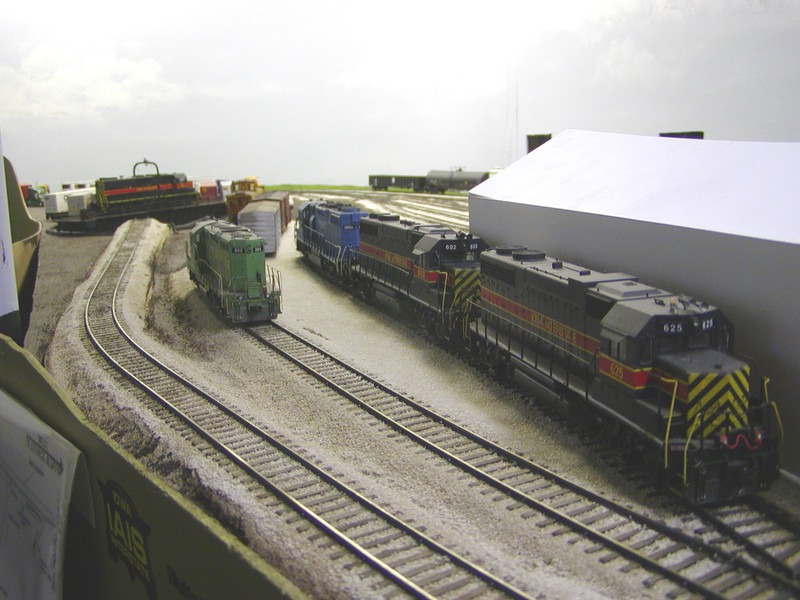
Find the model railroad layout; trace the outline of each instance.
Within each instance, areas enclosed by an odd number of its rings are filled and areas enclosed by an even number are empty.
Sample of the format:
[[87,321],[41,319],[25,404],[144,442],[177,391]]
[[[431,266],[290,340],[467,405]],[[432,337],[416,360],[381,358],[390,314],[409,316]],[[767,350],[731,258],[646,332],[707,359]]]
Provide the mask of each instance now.
[[[707,511],[698,513],[707,524],[687,517],[688,526],[670,527],[612,502],[464,429],[347,365],[289,331],[273,324],[243,329],[247,335],[281,355],[370,414],[376,426],[387,426],[431,452],[432,461],[442,458],[476,479],[475,486],[490,486],[506,504],[523,509],[519,514],[534,527],[551,527],[554,535],[568,533],[593,541],[603,563],[623,557],[626,571],[640,566],[648,572],[646,586],[665,578],[677,586],[671,595],[689,592],[712,598],[787,598],[800,596],[797,559],[800,546],[796,524],[762,511],[756,529],[746,527],[757,521],[755,516],[738,518],[721,525]],[[116,302],[125,284],[126,269],[144,229],[143,222],[134,222],[98,281],[85,308],[85,326],[93,345],[106,360],[142,390],[156,413],[177,429],[218,453],[215,460],[223,471],[246,473],[246,482],[241,475],[231,477],[297,513],[315,537],[329,536],[331,554],[349,553],[356,563],[369,566],[368,579],[385,594],[392,585],[417,598],[445,598],[470,596],[526,598],[526,593],[436,542],[343,483],[256,424],[229,408],[229,403],[209,395],[138,346],[129,334]]]

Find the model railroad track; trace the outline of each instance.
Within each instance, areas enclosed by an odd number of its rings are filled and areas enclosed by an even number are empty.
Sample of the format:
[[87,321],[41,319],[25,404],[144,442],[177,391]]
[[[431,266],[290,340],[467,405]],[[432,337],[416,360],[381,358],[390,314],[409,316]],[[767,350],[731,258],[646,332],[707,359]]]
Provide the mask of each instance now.
[[[365,197],[376,203],[380,204],[384,210],[405,218],[426,223],[437,223],[451,227],[457,231],[469,232],[469,224],[468,203],[466,198],[448,197],[420,194],[385,192],[348,192],[349,199]],[[341,200],[341,195],[325,194],[315,194],[314,197],[333,200]]]
[[[388,595],[392,593],[391,585],[397,586],[412,597],[429,599],[506,598],[529,598],[523,592],[497,578],[478,566],[436,543],[421,532],[380,508],[218,400],[209,395],[150,355],[131,339],[116,301],[125,280],[125,271],[134,253],[143,225],[135,223],[98,281],[85,308],[85,324],[88,335],[97,350],[115,367],[157,403],[159,411],[166,409],[179,428],[192,432],[219,453],[218,464],[227,470],[233,463],[252,479],[256,488],[268,491],[370,567],[375,588]],[[321,536],[315,529],[311,539]]]
[[243,329],[259,342],[265,344],[384,423],[492,487],[500,494],[496,499],[511,499],[514,504],[508,509],[521,508],[523,517],[545,516],[536,523],[542,527],[556,524],[554,535],[573,531],[597,543],[591,551],[611,550],[600,558],[601,562],[609,562],[621,556],[628,560],[623,570],[633,569],[638,565],[653,574],[644,583],[652,586],[662,577],[679,585],[671,595],[677,596],[688,591],[709,598],[790,598],[800,596],[800,585],[785,575],[721,549],[720,544],[713,544],[623,507],[575,484],[520,456],[476,435],[353,368],[293,333],[274,324]]
[[752,559],[764,564],[777,573],[794,580],[800,580],[800,523],[781,510],[757,498],[753,498],[739,503],[714,507],[697,511],[700,518],[716,531],[721,532],[745,550]]
[[449,226],[460,231],[469,232],[469,217],[467,208],[460,208],[453,203],[433,203],[425,199],[417,200],[408,198],[402,199],[394,198],[383,203],[384,208],[389,212],[398,214],[406,218],[426,223],[437,223]]

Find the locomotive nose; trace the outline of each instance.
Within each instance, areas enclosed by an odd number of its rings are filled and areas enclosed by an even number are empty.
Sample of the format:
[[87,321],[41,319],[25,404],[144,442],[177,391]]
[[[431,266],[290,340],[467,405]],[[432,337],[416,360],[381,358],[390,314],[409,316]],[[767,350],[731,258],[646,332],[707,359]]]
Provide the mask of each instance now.
[[749,378],[750,370],[748,365],[736,358],[712,349],[701,349],[660,356],[657,361],[660,368],[672,374],[686,384],[684,400],[687,420],[691,429],[704,438],[726,434],[733,430],[747,428],[750,390]]

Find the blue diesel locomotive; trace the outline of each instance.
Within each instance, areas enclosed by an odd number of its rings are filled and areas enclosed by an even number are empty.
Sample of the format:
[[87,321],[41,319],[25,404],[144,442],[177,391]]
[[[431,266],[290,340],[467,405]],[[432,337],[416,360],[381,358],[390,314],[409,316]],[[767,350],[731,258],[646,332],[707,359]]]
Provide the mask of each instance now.
[[295,240],[297,250],[318,264],[325,273],[329,273],[343,281],[349,280],[352,253],[358,250],[359,242],[358,221],[368,213],[346,204],[316,200],[308,202],[299,208],[295,225]]
[[464,331],[465,318],[469,310],[469,302],[478,292],[478,264],[480,252],[488,246],[479,238],[463,234],[441,225],[424,225],[400,219],[397,215],[365,213],[352,206],[312,200],[299,208],[296,233],[296,248],[322,266],[323,272],[333,275],[338,282],[366,300],[374,299],[378,293],[393,299],[411,316],[426,329],[433,331],[442,339],[457,341]]

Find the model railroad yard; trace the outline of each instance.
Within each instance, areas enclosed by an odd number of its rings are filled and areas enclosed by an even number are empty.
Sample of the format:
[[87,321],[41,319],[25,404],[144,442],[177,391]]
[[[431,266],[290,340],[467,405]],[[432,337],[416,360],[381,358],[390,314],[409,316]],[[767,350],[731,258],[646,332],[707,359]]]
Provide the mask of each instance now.
[[[173,231],[156,221],[131,221],[120,227],[103,252],[101,237],[44,239],[37,298],[48,298],[47,286],[66,279],[54,251],[70,244],[98,256],[94,268],[77,287],[47,347],[45,366],[94,420],[147,465],[204,508],[306,592],[315,598],[800,598],[800,510],[795,488],[783,480],[756,502],[693,511],[652,488],[599,440],[555,415],[521,389],[503,383],[437,345],[386,307],[366,304],[323,278],[296,251],[290,228],[267,263],[282,272],[283,311],[274,323],[236,326],[216,315],[210,301],[189,281],[185,253],[188,231]],[[419,221],[437,221],[467,232],[467,197],[365,192],[294,195],[295,204],[314,197],[355,203],[369,211],[388,211]],[[30,340],[44,348],[57,307],[40,308],[34,310]]]

